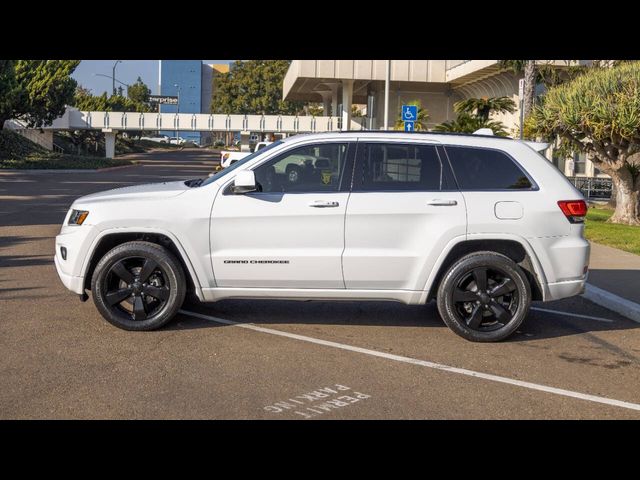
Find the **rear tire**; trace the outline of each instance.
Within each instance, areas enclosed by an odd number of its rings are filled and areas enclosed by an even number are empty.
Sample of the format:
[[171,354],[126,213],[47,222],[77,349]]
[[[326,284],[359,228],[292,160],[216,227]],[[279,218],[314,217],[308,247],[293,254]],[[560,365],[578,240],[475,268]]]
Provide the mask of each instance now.
[[105,319],[116,327],[126,330],[139,331],[156,330],[171,321],[183,303],[186,291],[186,283],[184,273],[179,262],[169,250],[157,244],[141,241],[133,241],[119,245],[108,252],[99,262],[94,271],[91,287],[94,302],[98,310]]
[[469,341],[478,342],[497,342],[505,339],[518,329],[527,316],[531,301],[531,290],[529,282],[523,270],[508,257],[494,252],[485,251],[470,254],[463,257],[448,269],[439,286],[437,296],[438,311],[447,326],[455,333]]

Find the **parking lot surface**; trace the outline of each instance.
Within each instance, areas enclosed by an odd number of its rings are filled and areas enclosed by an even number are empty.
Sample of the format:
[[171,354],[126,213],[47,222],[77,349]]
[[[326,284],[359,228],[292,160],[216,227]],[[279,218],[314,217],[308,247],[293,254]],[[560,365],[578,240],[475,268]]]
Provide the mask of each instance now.
[[61,285],[53,264],[54,239],[70,203],[78,196],[119,186],[205,176],[217,163],[214,155],[204,150],[142,154],[140,165],[97,173],[0,173],[0,413],[0,418],[93,418],[300,419],[640,419],[640,325],[579,297],[546,304],[536,303],[524,325],[510,340],[495,344],[472,344],[451,333],[439,318],[435,305],[413,306],[381,302],[315,302],[227,300],[212,304],[187,303],[172,324],[156,332],[126,332],[109,325],[97,312],[91,300],[83,304]]

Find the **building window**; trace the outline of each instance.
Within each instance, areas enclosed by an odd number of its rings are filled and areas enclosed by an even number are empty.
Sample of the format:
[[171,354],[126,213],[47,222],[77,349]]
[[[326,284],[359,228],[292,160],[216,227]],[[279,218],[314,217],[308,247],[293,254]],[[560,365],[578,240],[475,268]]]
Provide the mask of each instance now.
[[586,158],[584,155],[575,153],[573,158],[574,162],[574,175],[586,175]]

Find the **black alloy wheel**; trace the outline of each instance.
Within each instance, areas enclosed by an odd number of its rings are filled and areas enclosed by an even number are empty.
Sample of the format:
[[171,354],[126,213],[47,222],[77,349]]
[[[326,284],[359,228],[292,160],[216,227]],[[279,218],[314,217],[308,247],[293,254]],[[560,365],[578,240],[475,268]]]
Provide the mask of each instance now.
[[170,285],[167,280],[167,276],[157,262],[151,258],[137,257],[128,257],[114,263],[107,273],[105,297],[107,303],[111,308],[116,309],[130,316],[133,321],[144,320],[155,315],[165,307],[170,293]]
[[127,330],[153,330],[161,327],[173,318],[184,301],[186,290],[184,273],[179,262],[172,253],[162,246],[153,243],[141,241],[123,243],[109,251],[100,261],[94,271],[91,288],[95,305],[104,318],[115,326]]
[[461,274],[456,282],[456,287],[453,293],[453,300],[456,306],[455,310],[459,317],[469,328],[479,331],[489,331],[505,327],[513,318],[518,306],[518,294],[515,282],[503,271],[497,268],[490,268],[481,266]]
[[456,333],[471,341],[499,341],[511,335],[520,325],[527,315],[531,300],[531,292],[529,282],[522,269],[509,258],[494,252],[479,252],[465,256],[453,265],[446,273],[438,290],[438,309],[445,323]]

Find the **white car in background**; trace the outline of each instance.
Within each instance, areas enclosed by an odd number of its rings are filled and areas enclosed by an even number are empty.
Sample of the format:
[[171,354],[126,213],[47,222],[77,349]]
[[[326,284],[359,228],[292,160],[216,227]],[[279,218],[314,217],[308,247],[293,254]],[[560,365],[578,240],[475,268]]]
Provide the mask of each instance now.
[[230,151],[220,151],[221,158],[220,165],[221,168],[227,168],[232,164],[250,155],[259,151],[263,148],[269,145],[274,142],[262,141],[257,143],[253,151],[254,152]]
[[140,137],[140,140],[153,141],[153,142],[162,143],[169,143],[170,137],[165,135],[160,135],[156,136],[146,136]]
[[[126,330],[152,330],[164,326],[177,314],[188,290],[204,303],[230,298],[321,300],[390,300],[418,306],[435,299],[442,320],[457,334],[470,341],[487,342],[503,340],[515,332],[527,316],[532,300],[553,301],[583,293],[588,271],[590,247],[583,234],[587,205],[583,196],[552,163],[538,153],[539,144],[486,135],[350,131],[339,133],[298,135],[268,145],[209,178],[126,187],[81,197],[71,205],[55,243],[55,266],[64,285],[85,300],[90,289],[96,308],[109,323]],[[290,176],[291,166],[301,167],[298,176]]]

